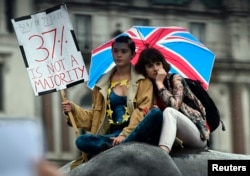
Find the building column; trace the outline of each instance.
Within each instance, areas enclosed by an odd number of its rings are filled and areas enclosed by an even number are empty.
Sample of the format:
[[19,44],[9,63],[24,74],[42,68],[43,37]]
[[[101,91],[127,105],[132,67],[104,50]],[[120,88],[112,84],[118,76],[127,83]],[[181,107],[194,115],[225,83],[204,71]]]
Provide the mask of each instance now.
[[47,148],[48,152],[53,152],[55,150],[54,135],[53,115],[52,108],[53,110],[52,99],[51,94],[45,94],[47,95],[42,95],[42,118],[44,125],[45,136]]
[[35,13],[34,8],[35,10],[34,5],[34,0],[25,0],[19,1],[21,0],[16,0],[15,3],[15,10],[16,8],[15,15],[14,14],[15,18],[28,15]]
[[231,112],[231,121],[232,135],[232,139],[233,153],[244,154],[245,154],[245,141],[243,123],[242,104],[242,99],[241,88],[239,84],[232,83],[231,87],[230,85],[230,90]]

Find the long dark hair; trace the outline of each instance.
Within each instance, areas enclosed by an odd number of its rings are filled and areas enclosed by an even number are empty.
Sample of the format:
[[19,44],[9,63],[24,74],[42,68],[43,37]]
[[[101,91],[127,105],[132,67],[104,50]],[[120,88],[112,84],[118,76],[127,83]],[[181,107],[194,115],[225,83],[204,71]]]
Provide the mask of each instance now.
[[[148,63],[149,64],[157,62],[161,62],[163,66],[163,67],[167,73],[169,72],[171,67],[169,63],[166,60],[163,55],[158,49],[154,48],[145,48],[140,54],[137,63],[135,65],[135,69],[138,73],[143,74],[146,78],[147,76],[147,75],[145,67]],[[168,81],[166,78],[164,82],[165,87],[169,88]],[[156,87],[153,83],[154,89],[156,92]],[[153,79],[152,81],[154,82]]]
[[157,62],[161,62],[163,66],[163,67],[167,73],[169,72],[171,67],[170,65],[165,59],[162,53],[158,50],[154,48],[145,48],[140,54],[137,63],[135,64],[135,68],[137,72],[143,74],[145,76],[147,76],[145,67],[148,63],[149,64]]

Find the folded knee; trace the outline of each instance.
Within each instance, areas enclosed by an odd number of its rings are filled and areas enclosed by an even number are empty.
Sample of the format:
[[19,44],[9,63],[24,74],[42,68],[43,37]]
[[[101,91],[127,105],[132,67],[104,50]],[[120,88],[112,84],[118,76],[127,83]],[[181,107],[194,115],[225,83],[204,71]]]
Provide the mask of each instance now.
[[80,135],[79,138],[78,136],[75,142],[75,146],[76,145],[78,149],[83,150],[85,150],[86,147],[91,144],[93,140],[92,137],[93,139],[92,135],[86,134],[82,134],[84,135]]
[[177,110],[171,107],[167,107],[163,112],[163,113],[164,118],[170,118],[168,117],[175,118],[176,118],[175,114]]
[[76,139],[75,144],[77,147],[79,149],[83,148],[84,144],[84,141],[83,136],[80,136]]
[[150,113],[154,114],[156,116],[161,116],[162,115],[162,111],[158,108],[152,108],[150,111]]
[[163,115],[162,111],[158,108],[152,108],[150,112],[151,119],[153,119],[155,121],[162,121],[163,117]]

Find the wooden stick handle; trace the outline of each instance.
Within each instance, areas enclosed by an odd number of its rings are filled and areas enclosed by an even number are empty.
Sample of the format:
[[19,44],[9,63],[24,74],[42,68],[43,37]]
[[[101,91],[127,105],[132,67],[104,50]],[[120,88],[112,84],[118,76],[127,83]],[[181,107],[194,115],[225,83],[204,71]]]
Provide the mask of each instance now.
[[[70,119],[70,121],[72,125],[75,132],[76,136],[79,136],[79,131],[76,125],[72,112],[68,112],[68,115]],[[66,95],[64,90],[60,90],[61,97],[63,101],[66,101],[67,100]]]

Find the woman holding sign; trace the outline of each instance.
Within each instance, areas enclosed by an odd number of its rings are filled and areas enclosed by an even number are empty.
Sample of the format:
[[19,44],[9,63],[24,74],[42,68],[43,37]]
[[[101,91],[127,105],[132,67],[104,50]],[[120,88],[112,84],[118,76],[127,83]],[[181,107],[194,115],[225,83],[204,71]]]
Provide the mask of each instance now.
[[[135,71],[130,61],[135,56],[135,44],[129,36],[119,36],[112,44],[112,54],[116,65],[114,68],[99,79],[93,90],[93,100],[92,109],[86,110],[83,109],[74,103],[69,101],[62,102],[63,109],[66,114],[71,111],[73,115],[78,128],[82,128],[89,132],[81,135],[76,139],[76,146],[82,151],[88,154],[88,156],[92,156],[121,143],[130,134],[144,118],[145,114],[145,110],[149,109],[152,105],[153,99],[153,87],[151,81]],[[156,123],[160,125],[151,125],[156,127],[159,133],[161,128],[162,113],[159,108],[154,108],[148,113],[147,117],[150,116],[152,121],[151,123]],[[86,154],[85,159],[81,158],[80,163],[86,161]],[[149,136],[151,131],[147,132]],[[139,141],[144,141],[144,138]]]

